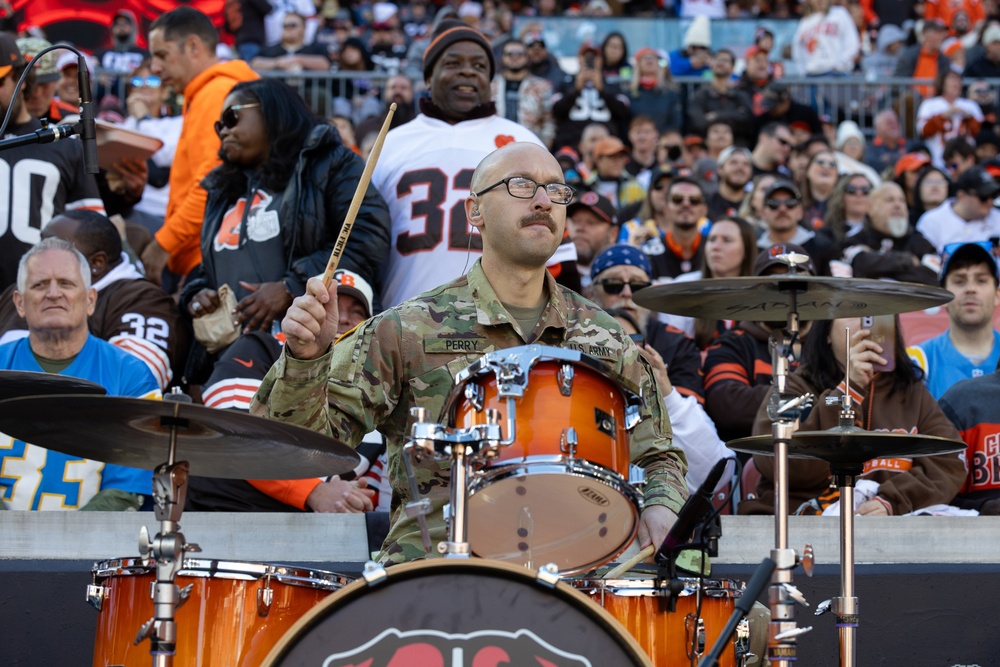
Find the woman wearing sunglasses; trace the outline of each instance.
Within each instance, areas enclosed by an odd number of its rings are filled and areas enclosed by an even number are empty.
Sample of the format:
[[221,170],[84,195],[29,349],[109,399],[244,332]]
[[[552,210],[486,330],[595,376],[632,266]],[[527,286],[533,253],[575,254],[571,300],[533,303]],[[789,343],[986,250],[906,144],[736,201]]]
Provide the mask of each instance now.
[[837,183],[839,176],[836,157],[833,151],[827,150],[820,150],[812,156],[806,168],[804,181],[800,184],[803,197],[803,205],[804,209],[803,224],[810,229],[817,229],[822,227],[828,199]]
[[824,226],[821,232],[829,236],[840,245],[864,228],[864,222],[870,207],[870,196],[874,186],[865,175],[859,174],[848,174],[840,178],[827,201],[826,212],[823,220]]
[[[227,283],[235,293],[237,305],[232,318],[243,331],[273,331],[295,296],[303,294],[306,279],[324,271],[364,167],[363,160],[343,145],[335,128],[316,119],[296,92],[282,81],[268,78],[237,84],[226,98],[215,129],[221,139],[221,165],[208,174],[202,184],[208,193],[201,240],[202,264],[181,293],[181,309],[195,319],[219,308],[218,287]],[[385,202],[374,188],[369,187],[358,214],[340,266],[356,272],[377,288],[377,278],[388,257],[389,216]]]

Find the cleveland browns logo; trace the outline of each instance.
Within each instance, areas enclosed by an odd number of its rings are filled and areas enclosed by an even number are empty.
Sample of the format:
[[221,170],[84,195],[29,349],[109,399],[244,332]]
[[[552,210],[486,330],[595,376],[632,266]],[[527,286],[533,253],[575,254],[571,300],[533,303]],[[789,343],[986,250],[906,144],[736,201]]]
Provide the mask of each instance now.
[[440,667],[501,667],[507,665],[534,665],[538,667],[591,667],[592,663],[587,658],[555,648],[530,631],[523,629],[513,632],[483,630],[467,634],[453,634],[432,630],[401,631],[397,629],[388,629],[363,645],[349,651],[330,655],[321,664],[325,667],[409,667],[416,665]]
[[498,149],[508,144],[512,143],[516,141],[514,137],[510,135],[497,135],[495,138],[495,144]]
[[[277,213],[267,210],[273,201],[273,197],[269,194],[258,190],[253,194],[249,212],[246,216],[248,228],[247,237],[254,241],[263,241],[273,237],[278,234],[277,219]],[[219,229],[214,238],[213,247],[216,252],[239,249],[241,230],[246,204],[246,199],[241,197],[224,215]]]

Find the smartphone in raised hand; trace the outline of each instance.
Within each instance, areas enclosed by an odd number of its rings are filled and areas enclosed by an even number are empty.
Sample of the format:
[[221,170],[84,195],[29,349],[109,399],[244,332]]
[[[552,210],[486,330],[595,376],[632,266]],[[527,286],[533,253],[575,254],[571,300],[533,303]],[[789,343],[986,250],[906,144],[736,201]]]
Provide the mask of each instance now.
[[873,369],[878,372],[894,370],[896,361],[895,356],[895,315],[879,315],[877,316],[866,316],[861,318],[861,324],[862,328],[870,330],[871,334],[870,339],[881,346],[883,350],[881,356],[888,362],[884,364],[874,364]]

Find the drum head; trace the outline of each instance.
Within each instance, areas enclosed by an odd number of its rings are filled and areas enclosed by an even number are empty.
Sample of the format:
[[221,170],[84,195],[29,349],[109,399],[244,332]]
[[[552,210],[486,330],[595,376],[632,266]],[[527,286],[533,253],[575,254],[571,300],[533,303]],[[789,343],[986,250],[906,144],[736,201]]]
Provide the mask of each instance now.
[[468,503],[470,547],[477,555],[534,569],[553,562],[561,573],[576,573],[588,571],[614,558],[624,551],[636,536],[638,525],[638,496],[625,482],[586,462],[569,461],[560,463],[530,463],[489,469],[474,479]]
[[388,568],[385,579],[372,585],[362,579],[334,594],[298,621],[269,654],[263,665],[274,667],[307,666],[322,667],[473,664],[550,665],[581,667],[651,665],[637,644],[608,613],[561,581],[552,588],[536,580],[534,573],[519,567],[489,561],[441,560],[405,564]]

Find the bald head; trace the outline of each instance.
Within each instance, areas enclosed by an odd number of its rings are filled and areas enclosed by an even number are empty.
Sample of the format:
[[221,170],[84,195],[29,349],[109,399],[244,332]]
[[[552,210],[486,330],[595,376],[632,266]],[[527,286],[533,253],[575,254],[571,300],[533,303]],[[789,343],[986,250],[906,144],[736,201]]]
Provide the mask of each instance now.
[[[502,147],[486,156],[479,164],[473,174],[470,190],[476,192],[510,175],[521,175],[530,176],[530,172],[536,169],[552,170],[553,175],[558,174],[558,181],[562,181],[562,170],[559,164],[549,151],[537,144],[526,142],[516,142]],[[544,182],[553,182],[550,178]]]
[[888,181],[875,188],[871,193],[870,200],[869,218],[874,229],[884,234],[895,237],[900,237],[907,231],[908,227],[909,214],[905,196],[901,187],[894,182]]

